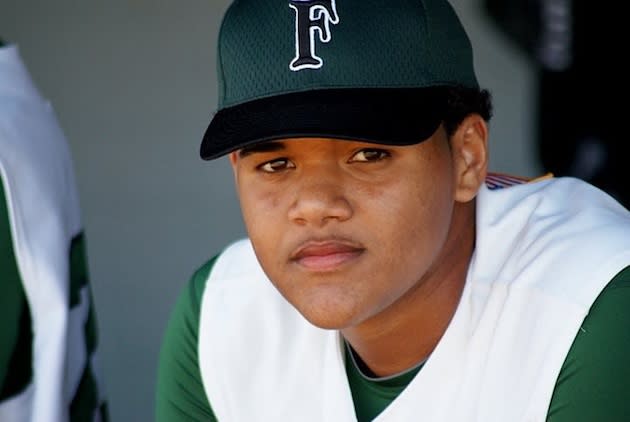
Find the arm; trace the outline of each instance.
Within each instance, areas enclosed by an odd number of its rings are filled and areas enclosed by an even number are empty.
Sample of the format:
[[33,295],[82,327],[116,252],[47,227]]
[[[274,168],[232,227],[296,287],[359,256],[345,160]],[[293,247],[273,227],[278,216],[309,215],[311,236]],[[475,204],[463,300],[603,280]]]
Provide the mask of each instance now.
[[627,361],[630,354],[630,266],[612,280],[599,296],[584,321],[567,356],[558,378],[548,413],[547,422],[605,421],[609,422],[626,421],[630,412],[630,401],[627,396],[630,391],[630,366]]
[[205,393],[199,367],[198,346],[198,335],[201,300],[207,278],[216,259],[212,259],[196,272],[189,283],[180,296],[171,315],[162,344],[159,361],[156,406],[156,422],[195,422],[200,421],[215,422],[216,418],[213,413]]

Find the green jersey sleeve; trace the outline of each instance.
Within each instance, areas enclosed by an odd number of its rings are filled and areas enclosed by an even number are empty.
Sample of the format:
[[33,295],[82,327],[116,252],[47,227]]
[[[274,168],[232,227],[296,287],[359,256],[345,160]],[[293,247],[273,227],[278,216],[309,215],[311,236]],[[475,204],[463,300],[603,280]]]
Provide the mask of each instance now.
[[30,314],[12,245],[12,240],[9,216],[7,208],[2,179],[0,177],[0,403],[21,391],[31,382],[32,376],[30,361],[32,357],[32,340]]
[[170,317],[162,343],[159,360],[157,388],[156,395],[156,422],[213,422],[217,420],[212,411],[203,386],[199,365],[198,346],[199,321],[202,295],[205,288],[206,282],[216,258],[215,257],[195,272],[189,283],[180,295]]
[[630,267],[627,267],[612,280],[599,296],[584,321],[567,356],[557,381],[547,417],[547,422],[578,422],[597,421],[616,422],[627,421],[630,416],[630,401],[628,397],[630,390],[630,366],[627,361],[630,354]]

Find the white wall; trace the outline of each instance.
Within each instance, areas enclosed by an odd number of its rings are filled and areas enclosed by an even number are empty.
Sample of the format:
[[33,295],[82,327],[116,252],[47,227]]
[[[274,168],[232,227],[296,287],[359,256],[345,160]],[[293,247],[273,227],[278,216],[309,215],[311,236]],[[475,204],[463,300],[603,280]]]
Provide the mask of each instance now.
[[533,177],[541,174],[542,169],[537,160],[534,140],[535,132],[535,118],[534,111],[537,89],[535,72],[523,53],[517,50],[495,27],[484,12],[481,0],[451,0],[470,36],[475,52],[475,63],[480,84],[492,92],[495,111],[494,116],[491,122],[490,151],[490,164],[491,170]]
[[[218,25],[228,0],[153,0],[72,1],[0,0],[0,38],[17,43],[41,91],[52,101],[73,150],[88,244],[89,261],[100,329],[103,363],[113,421],[153,421],[154,389],[159,344],[172,302],[194,269],[229,241],[244,234],[226,160],[208,163],[198,159],[199,142],[216,104],[214,49]],[[493,91],[496,111],[491,127],[492,169],[532,176],[538,173],[532,142],[533,75],[524,59],[499,37],[472,0],[453,0],[475,44],[480,82]]]

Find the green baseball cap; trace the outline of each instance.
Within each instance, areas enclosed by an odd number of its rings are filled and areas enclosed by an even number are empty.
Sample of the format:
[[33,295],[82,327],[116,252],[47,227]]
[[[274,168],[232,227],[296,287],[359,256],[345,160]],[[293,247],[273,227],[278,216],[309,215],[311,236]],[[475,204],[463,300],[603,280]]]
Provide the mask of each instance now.
[[448,86],[479,87],[474,71],[472,48],[463,26],[447,0],[235,0],[224,16],[219,35],[218,54],[219,104],[202,140],[200,154],[203,159],[210,160],[252,144],[289,137],[327,137],[393,145],[408,145],[418,143],[431,136],[439,126],[443,116],[445,101],[438,88]]

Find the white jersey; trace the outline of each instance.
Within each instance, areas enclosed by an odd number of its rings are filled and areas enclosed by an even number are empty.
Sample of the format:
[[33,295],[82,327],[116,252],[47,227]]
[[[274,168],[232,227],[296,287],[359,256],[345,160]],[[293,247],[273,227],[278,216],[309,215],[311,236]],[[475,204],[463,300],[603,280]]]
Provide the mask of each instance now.
[[[98,383],[97,352],[86,348],[86,328],[91,309],[89,286],[83,286],[77,293],[77,303],[71,303],[70,264],[71,242],[82,233],[79,205],[69,148],[50,104],[41,97],[19,55],[17,46],[0,47],[0,176],[7,202],[13,250],[31,315],[33,344],[32,379],[29,386],[20,393],[0,403],[0,422],[64,422],[69,420],[69,407],[87,370],[91,372],[93,381]],[[97,395],[104,391],[96,385]]]
[[[606,194],[577,179],[559,178],[493,190],[483,185],[477,199],[477,231],[476,246],[460,302],[449,326],[425,365],[407,387],[375,420],[383,422],[396,422],[408,420],[501,422],[544,421],[561,367],[581,324],[599,293],[616,274],[630,263],[630,214]],[[264,274],[247,239],[231,245],[218,259],[207,281],[201,305],[198,356],[203,385],[219,421],[356,421],[351,393],[346,376],[342,343],[339,333],[314,327],[286,302]]]

